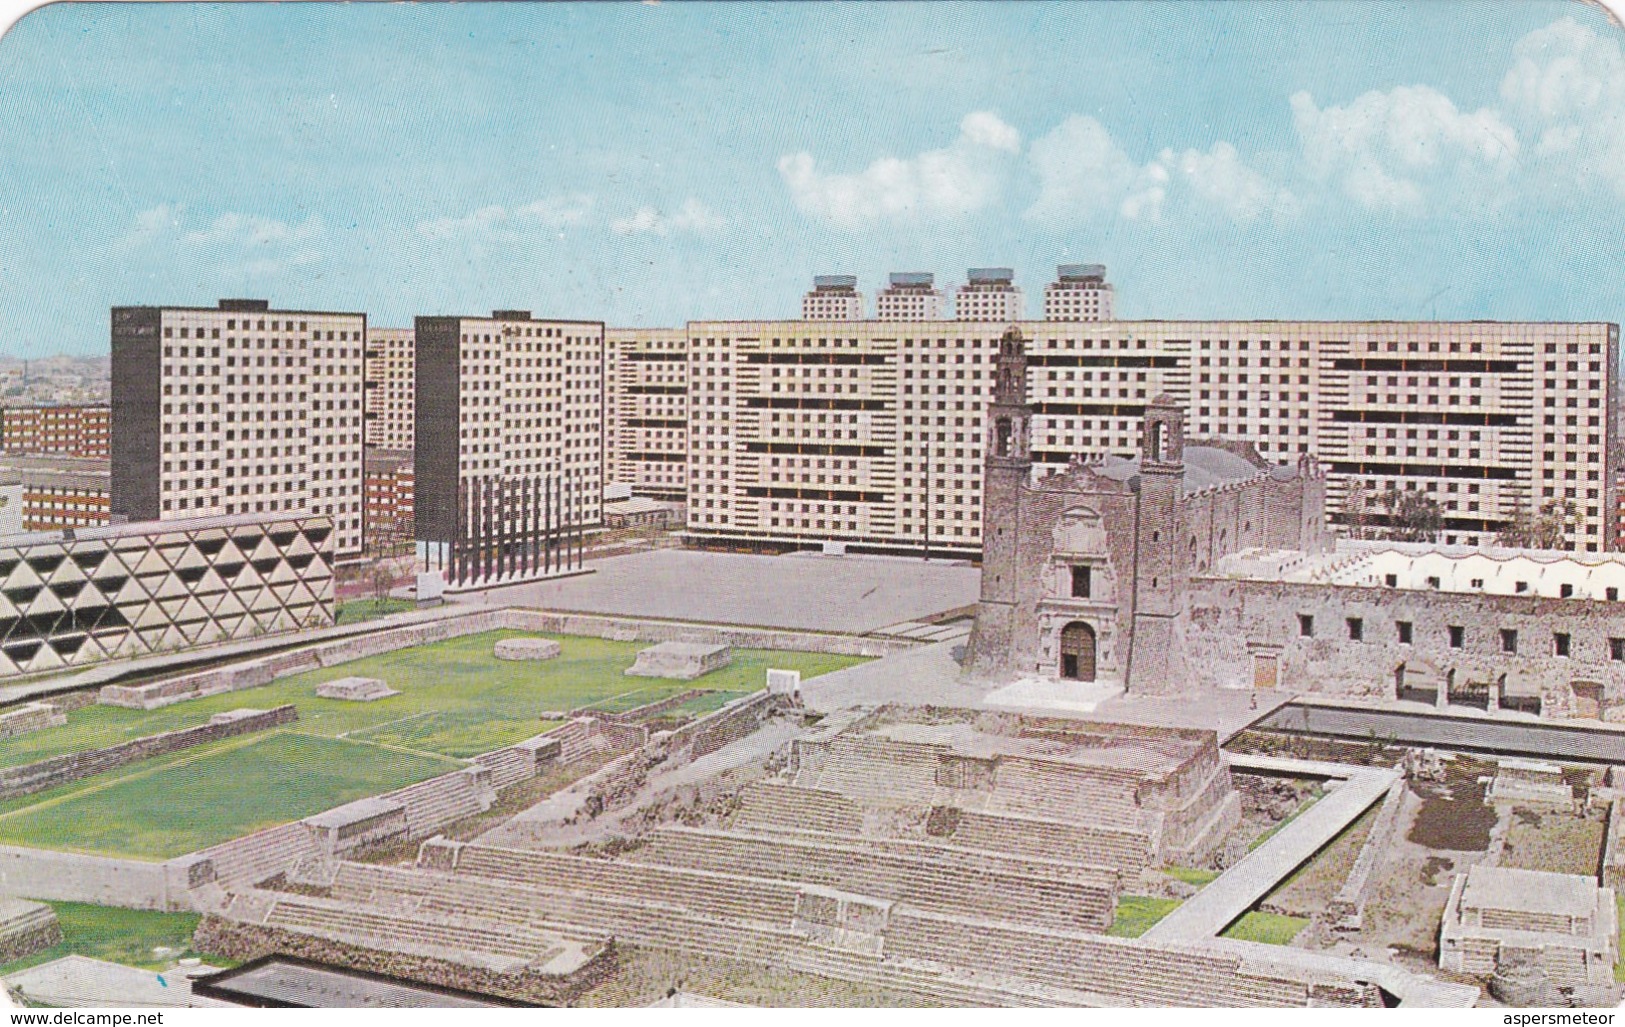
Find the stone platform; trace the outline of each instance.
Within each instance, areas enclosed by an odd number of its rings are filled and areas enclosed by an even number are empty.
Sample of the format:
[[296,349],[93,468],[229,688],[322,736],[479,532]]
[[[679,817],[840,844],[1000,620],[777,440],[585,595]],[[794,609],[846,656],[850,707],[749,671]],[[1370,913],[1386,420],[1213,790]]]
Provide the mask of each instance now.
[[62,935],[55,911],[47,904],[11,897],[0,897],[0,962],[9,963],[33,954],[60,942]]
[[555,640],[536,638],[511,638],[501,640],[495,643],[493,654],[496,659],[515,661],[539,661],[557,658],[561,652],[561,644]]
[[68,718],[54,705],[47,702],[31,702],[0,712],[0,738],[7,738],[46,728],[65,725]]
[[401,694],[396,690],[390,689],[383,680],[354,676],[350,676],[323,683],[316,688],[318,697],[359,702],[370,702]]
[[640,651],[632,667],[627,668],[626,675],[686,680],[692,680],[731,664],[731,649],[728,645],[691,642],[663,642]]

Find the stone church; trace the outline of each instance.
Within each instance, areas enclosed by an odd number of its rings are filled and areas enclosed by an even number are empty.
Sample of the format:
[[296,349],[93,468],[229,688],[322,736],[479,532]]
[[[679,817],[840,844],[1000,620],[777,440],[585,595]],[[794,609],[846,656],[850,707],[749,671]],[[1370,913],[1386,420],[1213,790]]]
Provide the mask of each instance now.
[[966,660],[967,675],[984,681],[1028,676],[1109,683],[1143,694],[1181,693],[1207,677],[1187,665],[1185,639],[1193,629],[1189,583],[1231,554],[1253,548],[1320,553],[1334,546],[1324,515],[1326,478],[1314,458],[1306,455],[1294,466],[1268,464],[1250,444],[1221,440],[1185,440],[1183,405],[1162,394],[1144,408],[1141,451],[1134,460],[1112,455],[1073,463],[1064,470],[1035,479],[1030,444],[1035,412],[1028,396],[1025,339],[1014,326],[1003,335],[997,357],[994,400],[988,414],[984,482],[984,545],[980,600]]

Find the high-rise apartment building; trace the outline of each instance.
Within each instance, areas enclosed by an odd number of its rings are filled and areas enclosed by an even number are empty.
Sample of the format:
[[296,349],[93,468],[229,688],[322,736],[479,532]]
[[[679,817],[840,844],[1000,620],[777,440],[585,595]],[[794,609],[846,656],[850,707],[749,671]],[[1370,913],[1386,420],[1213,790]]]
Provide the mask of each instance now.
[[820,275],[814,277],[814,289],[803,297],[802,314],[804,320],[860,320],[865,317],[863,295],[857,291],[857,278],[851,275]]
[[957,290],[955,302],[955,318],[960,321],[995,322],[1005,324],[1020,320],[1025,316],[1022,292],[1013,282],[1013,268],[973,268],[968,271],[968,282]]
[[117,307],[112,309],[112,425],[111,506],[114,519],[169,520],[212,516],[308,514],[332,519],[335,552],[343,557],[362,550],[363,374],[366,314],[272,309],[266,300],[220,300],[217,307]]
[[490,317],[433,316],[416,318],[416,400],[414,462],[414,522],[418,541],[446,545],[468,538],[469,519],[479,520],[481,538],[522,537],[533,531],[534,485],[548,488],[549,513],[578,528],[600,524],[604,473],[604,330],[603,323],[536,318],[524,310],[499,310]]
[[927,272],[898,272],[890,274],[888,287],[876,296],[876,319],[883,321],[912,321],[941,319],[944,314],[943,295],[934,287],[934,274]]
[[[1060,465],[1091,454],[1137,452],[1143,411],[1151,399],[1164,392],[1185,408],[1190,434],[1252,440],[1266,458],[1282,463],[1311,452],[1328,468],[1328,511],[1335,524],[1345,520],[1344,499],[1381,496],[1391,487],[1419,492],[1440,504],[1444,543],[1484,544],[1518,512],[1555,500],[1570,502],[1576,516],[1567,543],[1582,553],[1612,549],[1616,540],[1619,401],[1617,325],[1600,323],[1273,322],[1110,322],[1091,324],[1025,321],[1034,464]],[[1001,325],[970,322],[853,322],[837,325],[777,321],[690,323],[689,532],[697,538],[770,547],[834,541],[880,549],[979,551],[983,425]],[[1369,525],[1386,516],[1365,501],[1358,515]]]
[[1113,286],[1105,280],[1106,268],[1101,264],[1068,264],[1057,267],[1057,280],[1045,286],[1044,301],[1044,319],[1050,321],[1067,321],[1078,322],[1111,321],[1115,318]]
[[605,481],[629,486],[634,494],[662,500],[681,501],[687,492],[689,374],[686,329],[612,329],[605,330]]
[[410,450],[414,442],[414,373],[415,343],[413,329],[388,329],[370,328],[367,334],[364,413],[366,446],[391,450]]
[[106,460],[109,455],[110,409],[105,405],[54,405],[50,406],[17,406],[0,408],[0,449],[8,454],[25,455],[58,454],[73,458]]

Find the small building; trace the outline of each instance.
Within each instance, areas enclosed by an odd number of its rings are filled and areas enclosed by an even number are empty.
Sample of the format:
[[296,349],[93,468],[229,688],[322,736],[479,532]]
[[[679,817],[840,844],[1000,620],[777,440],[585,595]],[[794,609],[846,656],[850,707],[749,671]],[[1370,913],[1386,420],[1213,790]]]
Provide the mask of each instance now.
[[665,502],[642,496],[634,496],[624,500],[605,502],[604,507],[604,520],[606,528],[649,528],[661,530],[680,528],[684,522],[684,507],[683,503]]
[[864,315],[864,297],[857,289],[857,276],[842,274],[814,276],[814,289],[803,297],[802,311],[804,320],[862,320]]
[[1592,877],[1475,865],[1454,880],[1441,925],[1439,956],[1440,969],[1488,977],[1500,968],[1523,964],[1538,966],[1560,987],[1611,984],[1617,949],[1618,924],[1614,889],[1600,887]]
[[1013,282],[1013,268],[970,268],[967,273],[967,283],[959,288],[956,294],[955,310],[956,320],[1004,323],[1021,320],[1025,316],[1022,292]]

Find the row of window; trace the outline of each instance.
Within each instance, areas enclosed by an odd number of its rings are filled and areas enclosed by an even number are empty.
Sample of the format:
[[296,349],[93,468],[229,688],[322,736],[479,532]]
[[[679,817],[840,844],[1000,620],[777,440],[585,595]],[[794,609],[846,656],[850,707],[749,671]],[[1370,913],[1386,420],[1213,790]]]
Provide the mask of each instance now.
[[[1520,655],[1520,634],[1517,629],[1501,628],[1498,632],[1498,652],[1508,655]],[[1548,655],[1565,658],[1571,654],[1573,636],[1568,632],[1551,632]],[[1365,620],[1360,617],[1345,617],[1344,622],[1346,638],[1351,641],[1364,641],[1366,632]],[[1466,648],[1466,627],[1462,625],[1446,625],[1448,648],[1460,650]],[[1413,644],[1414,626],[1411,621],[1395,620],[1395,641],[1401,644]],[[1298,614],[1299,636],[1309,638],[1316,637],[1316,616],[1311,614]],[[1625,638],[1609,637],[1608,646],[1611,660],[1625,662]],[[1074,592],[1076,596],[1077,570],[1088,572],[1086,568],[1074,568]],[[1085,597],[1087,593],[1088,578],[1084,577]]]

